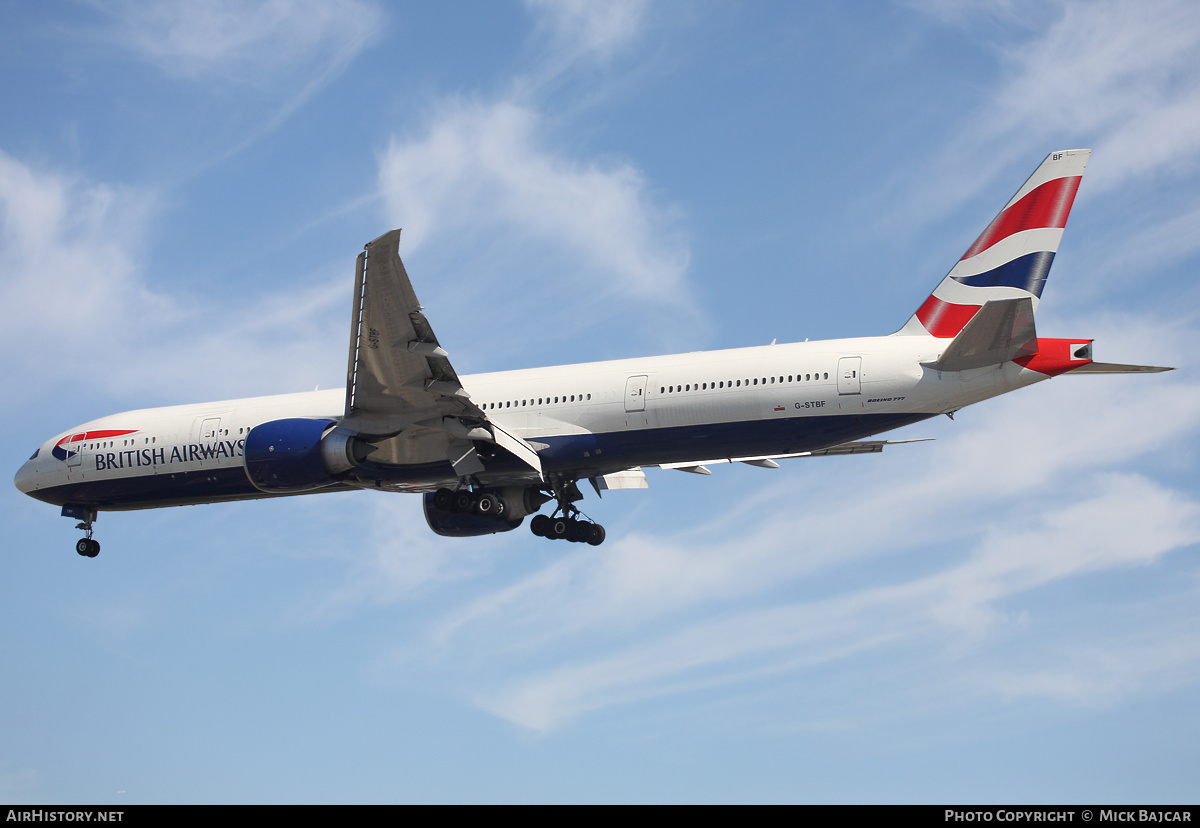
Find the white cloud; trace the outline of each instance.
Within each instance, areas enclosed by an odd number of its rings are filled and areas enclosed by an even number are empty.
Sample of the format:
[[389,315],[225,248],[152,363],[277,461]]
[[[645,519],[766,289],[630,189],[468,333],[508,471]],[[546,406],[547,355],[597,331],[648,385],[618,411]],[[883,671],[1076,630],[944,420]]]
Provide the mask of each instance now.
[[18,770],[6,770],[0,773],[0,803],[7,804],[19,804],[37,801],[43,801],[47,798],[39,793],[42,780],[41,775],[37,770],[25,768]]
[[561,313],[574,327],[594,325],[602,321],[588,300],[600,295],[612,314],[646,313],[667,306],[695,315],[684,286],[689,250],[672,210],[657,205],[642,174],[630,164],[613,160],[580,162],[548,148],[542,118],[535,110],[507,101],[492,103],[451,102],[442,106],[419,136],[393,139],[380,162],[380,187],[393,223],[406,228],[402,248],[410,256],[434,236],[444,250],[482,249],[487,252],[468,264],[457,262],[454,275],[456,294],[472,297],[476,311],[505,307],[521,318],[535,312],[553,320]]
[[124,321],[153,313],[161,304],[138,287],[135,253],[153,198],[144,192],[84,182],[58,174],[37,172],[0,152],[0,297],[3,319],[0,330],[8,357],[5,373],[20,372],[20,366],[30,363],[41,371],[57,365],[66,372],[78,372],[98,357],[107,357],[105,345],[128,335]]
[[[985,669],[969,677],[969,681],[988,694],[1009,701],[1040,698],[1093,707],[1111,705],[1135,693],[1168,691],[1200,680],[1200,644],[1193,635],[1198,618],[1186,609],[1177,616],[1185,623],[1172,623],[1104,637],[1100,641],[1078,642],[1068,650],[1055,649],[1039,654],[1039,662],[1022,670],[1017,664],[1007,670]],[[1197,597],[1194,592],[1187,597],[1192,608]]]
[[630,44],[641,32],[647,4],[644,0],[615,0],[603,3],[596,3],[585,0],[526,0],[526,5],[540,17],[540,25],[549,32],[562,62],[570,63],[586,57],[605,60]]
[[[855,466],[797,460],[763,493],[736,492],[732,509],[687,532],[615,534],[599,549],[570,550],[562,557],[452,610],[430,630],[429,647],[475,663],[472,696],[481,707],[533,731],[553,730],[591,711],[755,679],[797,675],[873,652],[872,663],[882,663],[916,643],[943,665],[988,653],[997,634],[1030,638],[1046,632],[1040,615],[1025,611],[1049,585],[1158,564],[1167,553],[1200,542],[1200,502],[1135,473],[1109,471],[1195,442],[1200,414],[1200,386],[1173,377],[1069,378],[960,414],[954,435],[935,444],[890,448],[891,462],[870,457]],[[1008,698],[1042,694],[1086,704],[1101,704],[1147,688],[1145,677],[1171,674],[1183,682],[1199,671],[1192,650],[1179,650],[1172,636],[1154,663],[1132,660],[1121,682],[1104,684],[1092,663],[1015,666],[984,692]],[[992,656],[991,671],[1012,667],[1007,659]]]
[[[598,647],[602,654],[582,655],[574,648],[561,666],[518,677],[497,691],[479,694],[479,704],[512,722],[540,731],[550,730],[592,710],[780,672],[791,673],[884,647],[896,647],[918,636],[948,650],[960,649],[963,638],[979,642],[1005,616],[999,605],[1057,580],[1153,563],[1165,553],[1200,541],[1200,504],[1135,476],[1112,476],[1095,497],[1033,515],[1028,529],[994,529],[957,564],[929,576],[877,586],[859,584],[833,597],[762,609],[748,608],[663,628],[661,623],[636,629],[626,640]],[[1196,649],[1163,655],[1174,666],[1186,665],[1195,673]],[[1007,695],[1020,690],[1014,680],[1002,689]],[[913,549],[901,539],[897,547]],[[575,593],[576,602],[588,597]]]
[[331,549],[326,554],[336,555],[348,564],[344,580],[304,614],[308,618],[333,617],[365,607],[385,605],[414,599],[431,590],[449,583],[478,576],[489,568],[493,553],[485,539],[470,539],[452,551],[445,540],[435,535],[426,525],[421,496],[388,494],[375,497],[365,521],[375,528],[372,537],[350,549]]
[[1135,184],[1160,185],[1193,174],[1200,165],[1200,65],[1193,59],[1200,47],[1200,7],[1185,0],[1082,2],[1063,1],[1042,9],[1019,3],[947,7],[941,2],[917,3],[918,7],[952,27],[971,30],[979,43],[992,39],[1001,62],[1000,81],[982,94],[979,105],[961,115],[961,126],[928,164],[901,173],[905,215],[943,217],[1021,163],[1032,166],[1050,151],[1075,146],[1094,148],[1083,192],[1095,194]]
[[0,152],[0,341],[7,358],[2,366],[4,386],[13,388],[68,381],[77,388],[136,394],[145,403],[147,386],[175,401],[311,389],[314,379],[338,378],[347,343],[341,320],[348,298],[348,263],[326,281],[291,288],[283,302],[274,294],[245,290],[232,310],[227,298],[173,294],[147,281],[143,262],[146,232],[158,204],[154,193],[88,181],[52,171],[37,171]]
[[323,72],[342,65],[372,39],[383,17],[374,3],[351,0],[220,0],[181,2],[132,2],[113,0],[99,5],[116,23],[110,35],[121,45],[173,75],[194,79],[220,77],[258,85],[271,84],[318,62]]
[[1065,3],[1061,19],[1033,42],[1011,42],[1003,52],[1014,73],[995,95],[994,116],[983,120],[991,128],[1004,128],[1007,138],[1034,130],[1096,136],[1095,147],[1103,161],[1089,178],[1089,187],[1101,191],[1118,185],[1128,179],[1194,170],[1200,153],[1200,67],[1194,59],[1200,47],[1200,9],[1194,3],[1169,1],[1150,3],[1121,1],[1101,3]]

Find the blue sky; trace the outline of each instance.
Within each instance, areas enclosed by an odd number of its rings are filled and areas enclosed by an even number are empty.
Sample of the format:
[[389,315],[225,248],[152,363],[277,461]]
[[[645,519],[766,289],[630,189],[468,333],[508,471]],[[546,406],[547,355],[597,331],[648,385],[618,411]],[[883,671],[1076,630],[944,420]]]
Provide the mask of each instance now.
[[10,487],[1,497],[0,802],[690,801],[911,802],[1195,802],[1200,791],[1199,382],[1189,362],[1198,342],[1200,231],[1200,10],[1192,3],[573,3],[378,4],[366,0],[224,3],[9,3],[0,8],[0,363],[6,465],[13,472],[43,439],[96,416],[141,407],[341,386],[354,255],[368,239],[403,226],[401,253],[439,337],[462,372],[888,332],[900,326],[1048,151],[1095,148],[1038,315],[1042,335],[1096,337],[1097,359],[1179,366],[1166,376],[1062,378],[897,434],[938,439],[875,456],[791,461],[778,470],[719,467],[710,478],[651,470],[649,491],[614,492],[583,507],[609,529],[603,548],[544,543],[524,530],[474,541],[442,539],[426,530],[418,498],[352,493],[100,516],[101,557],[79,559],[72,522]]

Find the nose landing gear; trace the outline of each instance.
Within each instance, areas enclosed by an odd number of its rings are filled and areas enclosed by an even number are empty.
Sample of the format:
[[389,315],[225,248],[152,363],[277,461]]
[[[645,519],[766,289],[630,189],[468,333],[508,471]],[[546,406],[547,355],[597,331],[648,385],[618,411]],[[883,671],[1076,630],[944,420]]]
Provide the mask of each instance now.
[[100,543],[93,539],[93,525],[97,517],[97,511],[86,507],[65,504],[62,508],[62,516],[79,519],[76,529],[85,530],[85,537],[77,541],[75,548],[78,554],[85,557],[94,558],[100,553]]

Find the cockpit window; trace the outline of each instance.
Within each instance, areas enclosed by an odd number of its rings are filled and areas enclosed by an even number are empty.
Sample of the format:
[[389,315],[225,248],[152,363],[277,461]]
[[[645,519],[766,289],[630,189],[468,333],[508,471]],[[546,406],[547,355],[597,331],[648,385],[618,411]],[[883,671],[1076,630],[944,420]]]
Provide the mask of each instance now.
[[40,452],[40,446],[33,454],[29,459],[32,460],[37,458]]

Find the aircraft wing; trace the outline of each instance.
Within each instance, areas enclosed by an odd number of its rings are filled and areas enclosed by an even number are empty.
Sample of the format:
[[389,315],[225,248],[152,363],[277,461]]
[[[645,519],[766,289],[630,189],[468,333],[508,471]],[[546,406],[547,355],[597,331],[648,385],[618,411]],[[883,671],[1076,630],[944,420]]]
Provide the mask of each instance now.
[[377,450],[370,455],[372,462],[408,464],[449,460],[459,475],[476,474],[484,469],[472,441],[491,441],[520,458],[539,479],[542,471],[536,452],[529,444],[499,427],[470,399],[425,316],[398,253],[399,228],[367,244],[357,260],[346,390],[345,414],[341,426],[362,436]]

